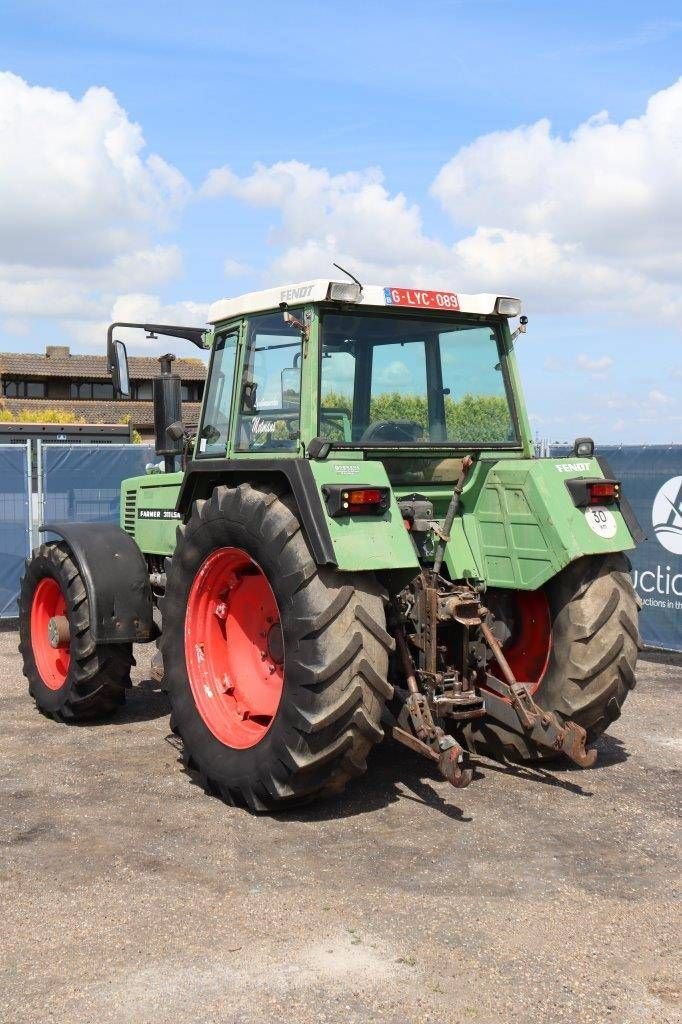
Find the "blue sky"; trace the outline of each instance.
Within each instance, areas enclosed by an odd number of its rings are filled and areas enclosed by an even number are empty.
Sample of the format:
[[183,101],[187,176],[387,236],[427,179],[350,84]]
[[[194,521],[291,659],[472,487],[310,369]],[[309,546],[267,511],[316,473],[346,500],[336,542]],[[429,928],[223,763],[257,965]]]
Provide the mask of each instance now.
[[373,283],[443,285],[461,291],[489,290],[523,295],[531,325],[518,351],[535,429],[539,435],[561,440],[592,432],[601,442],[682,441],[680,339],[682,256],[682,34],[680,4],[487,2],[230,4],[64,4],[0,3],[0,70],[9,72],[0,100],[0,349],[39,351],[48,340],[90,351],[101,345],[102,327],[111,316],[166,315],[200,323],[210,300],[274,283],[327,273],[335,256]]

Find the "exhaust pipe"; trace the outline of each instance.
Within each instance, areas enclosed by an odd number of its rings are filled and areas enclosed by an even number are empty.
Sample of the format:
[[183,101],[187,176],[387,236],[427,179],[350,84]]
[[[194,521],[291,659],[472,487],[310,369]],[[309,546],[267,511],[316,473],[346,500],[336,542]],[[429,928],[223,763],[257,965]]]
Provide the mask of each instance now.
[[164,468],[167,473],[174,472],[176,457],[182,453],[183,445],[183,437],[175,438],[168,431],[168,427],[182,419],[181,378],[172,372],[171,364],[176,358],[171,353],[159,357],[161,375],[153,380],[155,443],[156,454],[164,457]]

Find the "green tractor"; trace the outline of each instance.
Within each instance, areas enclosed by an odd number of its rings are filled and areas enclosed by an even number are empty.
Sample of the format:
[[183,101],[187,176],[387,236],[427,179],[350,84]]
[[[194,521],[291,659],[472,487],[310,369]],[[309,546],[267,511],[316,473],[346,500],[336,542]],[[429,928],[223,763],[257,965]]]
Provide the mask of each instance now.
[[183,744],[185,763],[212,793],[255,810],[273,810],[338,791],[365,770],[367,755],[387,734],[430,760],[455,787],[471,781],[470,752],[531,762],[563,754],[584,768],[593,765],[597,752],[589,746],[617,717],[636,676],[638,603],[624,552],[635,545],[639,528],[620,488],[589,438],[579,439],[568,458],[535,458],[512,345],[526,326],[519,299],[363,285],[350,281],[316,280],[217,302],[211,310],[209,330],[148,324],[112,324],[107,335],[108,362],[118,395],[129,394],[126,346],[113,337],[118,326],[186,339],[211,353],[197,437],[189,436],[181,422],[180,383],[167,356],[154,390],[157,449],[166,469],[123,482],[120,524],[47,523],[49,536],[28,561],[20,599],[20,647],[29,689],[40,710],[65,723],[99,718],[117,710],[129,685],[134,643],[157,642],[153,667],[170,699],[172,728]]

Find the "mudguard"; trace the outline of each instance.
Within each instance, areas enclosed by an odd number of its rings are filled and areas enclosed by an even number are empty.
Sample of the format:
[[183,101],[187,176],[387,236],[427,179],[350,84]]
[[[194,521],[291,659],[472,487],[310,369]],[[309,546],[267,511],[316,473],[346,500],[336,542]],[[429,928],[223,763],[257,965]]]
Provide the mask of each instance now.
[[114,523],[75,523],[48,523],[40,528],[41,532],[55,534],[68,544],[83,579],[89,603],[92,635],[97,643],[113,643],[148,642],[156,638],[157,631],[153,621],[151,588],[145,559],[133,539]]

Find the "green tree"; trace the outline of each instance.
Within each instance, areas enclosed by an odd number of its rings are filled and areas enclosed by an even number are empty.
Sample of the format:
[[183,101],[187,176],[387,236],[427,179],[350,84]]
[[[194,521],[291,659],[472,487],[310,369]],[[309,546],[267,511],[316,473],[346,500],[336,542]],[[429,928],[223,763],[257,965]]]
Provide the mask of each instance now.
[[[447,438],[453,442],[494,444],[507,442],[513,438],[513,429],[506,399],[501,396],[467,394],[458,400],[445,396],[445,411]],[[370,422],[403,420],[419,424],[426,438],[428,434],[428,408],[426,395],[417,394],[402,394],[395,392],[386,392],[372,397],[370,405]],[[338,392],[330,392],[322,397],[322,408],[343,410],[350,419],[352,412],[352,396]],[[343,440],[341,427],[328,419],[324,423],[325,436],[333,440]]]

